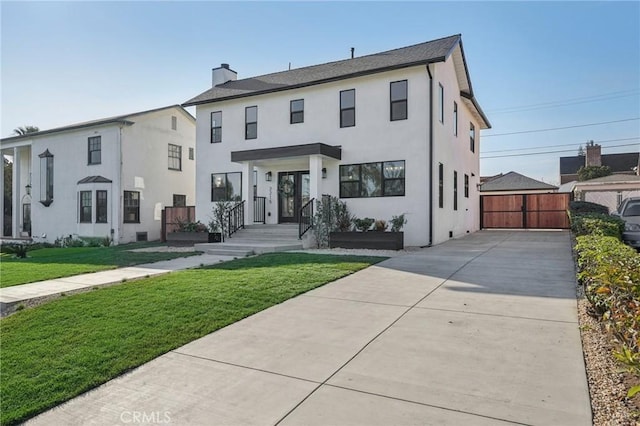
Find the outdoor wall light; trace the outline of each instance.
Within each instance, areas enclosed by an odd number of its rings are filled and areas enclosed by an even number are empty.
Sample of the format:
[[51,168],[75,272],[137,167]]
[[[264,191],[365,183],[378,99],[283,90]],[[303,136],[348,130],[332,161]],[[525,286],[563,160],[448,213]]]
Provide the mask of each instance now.
[[327,177],[327,170],[326,168],[322,168],[322,179],[326,179]]
[[270,182],[272,181],[272,173],[273,172],[269,171],[265,173],[265,181]]
[[31,195],[31,188],[32,188],[31,184],[27,184],[25,187],[26,193],[27,195]]

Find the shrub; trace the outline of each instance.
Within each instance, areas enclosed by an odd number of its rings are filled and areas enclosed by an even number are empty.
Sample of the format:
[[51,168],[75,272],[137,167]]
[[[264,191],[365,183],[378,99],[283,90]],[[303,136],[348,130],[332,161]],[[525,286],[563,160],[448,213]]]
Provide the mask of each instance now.
[[365,218],[361,219],[356,217],[353,221],[353,222],[356,228],[360,231],[364,232],[369,230],[375,221],[375,219],[371,218]]
[[183,221],[178,219],[177,221],[179,228],[179,232],[207,232],[208,230],[207,226],[199,221],[193,222]]
[[587,298],[593,305],[596,312],[603,320],[607,329],[611,331],[621,345],[621,349],[617,354],[617,358],[627,364],[636,374],[640,374],[640,255],[633,249],[625,245],[615,238],[610,236],[594,235],[578,236],[576,247],[578,267],[578,278],[585,288],[585,294]]
[[404,225],[407,223],[407,219],[405,219],[405,215],[404,213],[396,217],[395,214],[390,221],[392,226],[391,229],[392,232],[400,232]]
[[591,202],[583,201],[572,201],[569,208],[570,212],[577,214],[588,213],[592,213],[609,214],[609,210],[606,206],[599,204]]
[[608,176],[612,174],[611,167],[604,165],[599,166],[586,166],[580,167],[577,172],[579,181],[584,181],[601,177]]
[[321,199],[317,200],[315,205],[316,211],[313,222],[313,232],[317,247],[322,248],[328,247],[329,243],[329,233],[337,231],[349,231],[352,226],[352,221],[353,217],[349,211],[346,203],[334,196],[324,195]]
[[624,229],[624,221],[618,218],[612,216],[596,213],[589,213],[587,214],[570,214],[571,224],[571,229],[577,236],[590,235],[611,236],[620,240]]
[[3,247],[4,251],[4,252],[8,253],[13,254],[18,258],[26,258],[27,256],[27,252],[28,252],[30,248],[29,244],[11,244]]

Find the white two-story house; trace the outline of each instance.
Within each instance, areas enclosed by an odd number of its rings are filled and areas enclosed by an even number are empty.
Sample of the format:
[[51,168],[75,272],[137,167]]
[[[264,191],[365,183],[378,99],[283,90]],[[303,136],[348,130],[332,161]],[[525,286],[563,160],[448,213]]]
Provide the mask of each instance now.
[[196,161],[196,217],[205,222],[210,215],[213,203],[221,200],[244,201],[245,223],[253,223],[260,205],[250,201],[256,197],[265,197],[265,222],[274,224],[298,221],[300,208],[307,202],[327,194],[341,197],[355,216],[387,220],[404,212],[408,221],[405,227],[405,245],[420,246],[435,244],[479,229],[479,158],[480,130],[491,126],[474,97],[460,34],[444,38],[380,53],[238,80],[237,75],[227,64],[213,70],[212,87],[183,105],[196,107],[197,126],[196,143],[199,155]]
[[[0,145],[2,155],[12,163],[12,173],[5,179],[11,179],[11,197],[2,197],[4,215],[1,229],[5,238],[33,237],[37,241],[53,242],[60,237],[110,237],[115,244],[144,240],[160,240],[162,209],[166,206],[195,204],[195,118],[180,106],[172,106],[153,110],[113,117],[2,139]],[[11,208],[5,209],[5,202],[11,202]]]

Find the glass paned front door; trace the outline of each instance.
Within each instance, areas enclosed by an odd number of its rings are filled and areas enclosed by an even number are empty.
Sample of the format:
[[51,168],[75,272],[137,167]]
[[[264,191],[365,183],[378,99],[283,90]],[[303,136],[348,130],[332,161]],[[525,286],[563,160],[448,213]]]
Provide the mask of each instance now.
[[308,171],[296,171],[292,172],[280,172],[278,175],[278,191],[279,213],[278,218],[280,223],[285,223],[290,222],[297,223],[300,209],[310,198],[310,176]]

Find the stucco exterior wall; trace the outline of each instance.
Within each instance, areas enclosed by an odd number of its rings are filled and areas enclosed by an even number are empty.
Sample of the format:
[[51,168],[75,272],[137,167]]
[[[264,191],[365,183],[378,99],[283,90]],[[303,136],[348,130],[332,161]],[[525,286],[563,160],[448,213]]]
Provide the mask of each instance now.
[[[122,139],[122,156],[123,160],[122,177],[122,188],[118,195],[121,204],[124,196],[124,191],[140,191],[140,223],[122,223],[122,208],[119,212],[121,232],[120,237],[121,242],[135,241],[137,232],[146,232],[148,240],[159,240],[161,231],[161,212],[163,208],[173,204],[173,194],[186,195],[186,205],[193,205],[195,201],[194,179],[195,175],[195,160],[189,160],[189,148],[195,148],[194,122],[177,109],[169,109],[130,118],[135,124],[123,128]],[[182,146],[182,170],[168,170],[168,144]],[[176,130],[172,130],[171,116],[177,117]]]
[[[355,216],[389,220],[392,216],[404,213],[408,221],[405,227],[405,246],[421,246],[429,244],[429,185],[433,183],[434,226],[432,243],[436,244],[447,240],[451,231],[453,238],[479,229],[479,197],[476,185],[479,181],[480,124],[476,122],[462,100],[452,59],[432,65],[434,118],[434,162],[432,183],[429,179],[429,118],[430,114],[429,79],[425,65],[416,66],[297,89],[211,103],[197,106],[197,139],[196,217],[206,223],[211,215],[211,173],[242,172],[243,164],[231,162],[231,152],[316,143],[341,146],[342,160],[323,158],[322,167],[327,169],[327,177],[320,182],[321,194],[339,195],[339,165],[400,160],[405,160],[405,195],[392,197],[352,198],[344,199]],[[278,223],[277,172],[310,170],[309,157],[285,159],[256,161],[257,179],[257,195],[267,197],[267,223]],[[408,85],[408,120],[390,121],[390,82],[407,79]],[[340,90],[356,89],[356,123],[354,127],[340,128]],[[245,141],[245,107],[258,106],[258,138]],[[210,143],[211,112],[222,111],[222,143]],[[290,100],[304,99],[304,123],[290,124]],[[445,164],[445,206],[438,209],[438,162]],[[445,87],[445,124],[438,121],[438,82]],[[458,170],[458,211],[453,211],[453,170]],[[453,135],[452,119],[454,99],[458,105],[459,124],[457,137]],[[472,120],[476,128],[475,153],[469,150],[469,124]],[[469,175],[469,198],[464,197],[464,174]],[[270,170],[273,180],[266,183],[265,174]]]

